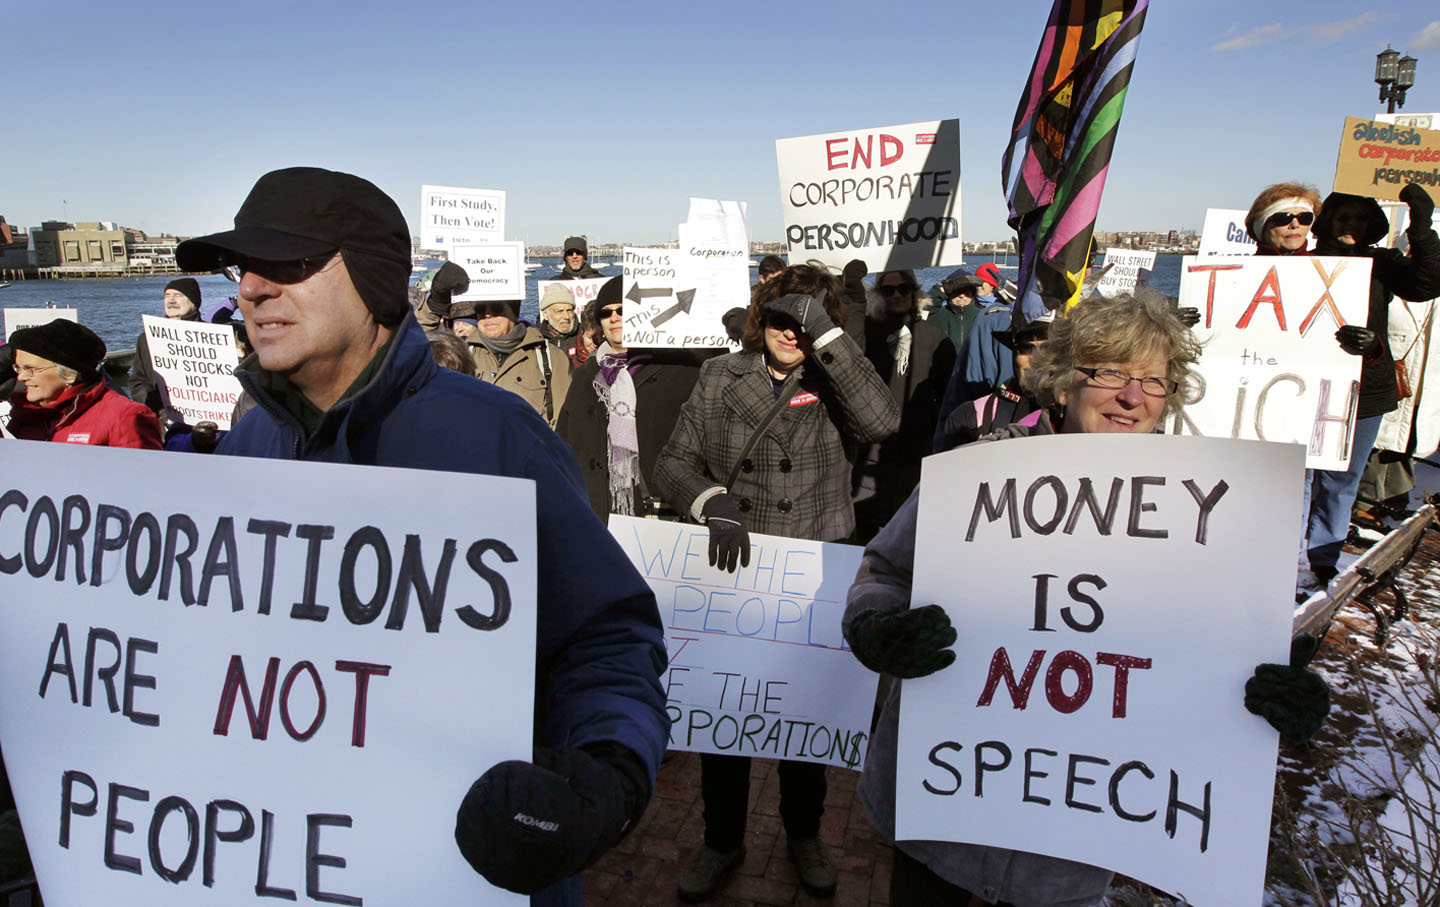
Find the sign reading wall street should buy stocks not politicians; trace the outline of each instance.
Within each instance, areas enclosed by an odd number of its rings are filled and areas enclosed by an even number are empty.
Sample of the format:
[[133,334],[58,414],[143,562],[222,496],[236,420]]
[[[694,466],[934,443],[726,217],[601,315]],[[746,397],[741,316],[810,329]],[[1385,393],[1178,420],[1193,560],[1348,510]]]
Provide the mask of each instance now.
[[751,562],[733,574],[708,566],[708,529],[692,524],[611,516],[610,532],[654,590],[665,630],[670,662],[665,677],[667,708],[672,724],[669,748],[674,750],[812,761],[858,770],[863,765],[878,677],[860,665],[845,645],[840,629],[846,593],[859,565],[860,547],[751,534]]
[[153,370],[163,380],[169,407],[182,414],[186,423],[192,426],[201,421],[212,421],[223,431],[230,430],[232,413],[243,391],[234,373],[239,360],[233,330],[228,326],[141,315]]
[[1340,325],[1367,323],[1371,261],[1365,257],[1186,257],[1182,261],[1179,306],[1198,308],[1202,321],[1193,329],[1204,347],[1189,388],[1184,389],[1186,406],[1172,421],[1171,432],[1305,444],[1308,468],[1330,470],[1348,468],[1362,358],[1345,353],[1334,337]]
[[1243,706],[1244,685],[1258,663],[1287,661],[1303,463],[1299,446],[1219,439],[1090,434],[1043,436],[973,445],[926,459],[922,473],[912,601],[941,603],[958,630],[955,664],[928,677],[904,681],[899,729],[897,838],[967,842],[1055,856],[1116,870],[1204,906],[1260,903],[1263,890],[1278,734]]
[[777,140],[776,145],[789,258],[792,263],[815,259],[840,268],[853,259],[862,259],[872,272],[888,269],[957,265],[963,263],[960,217],[960,157],[958,120],[951,119]]
[[[106,902],[154,905],[273,903],[276,899],[343,904],[525,904],[527,900],[493,888],[466,863],[452,838],[456,811],[472,782],[495,762],[531,756],[535,638],[534,488],[527,480],[227,457],[224,482],[216,479],[214,460],[121,449],[6,441],[6,478],[0,500],[0,742],[46,905],[70,907]],[[467,504],[479,495],[494,506],[477,511]]]

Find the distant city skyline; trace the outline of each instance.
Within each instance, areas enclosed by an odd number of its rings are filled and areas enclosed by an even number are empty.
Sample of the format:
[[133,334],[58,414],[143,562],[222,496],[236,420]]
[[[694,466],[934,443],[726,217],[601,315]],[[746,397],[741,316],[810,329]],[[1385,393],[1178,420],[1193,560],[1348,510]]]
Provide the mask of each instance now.
[[[0,190],[0,216],[27,230],[47,220],[111,221],[152,234],[196,235],[226,228],[256,177],[273,168],[310,164],[364,175],[394,197],[418,235],[422,183],[507,190],[507,238],[552,246],[577,233],[599,242],[659,243],[674,238],[691,196],[745,201],[752,240],[783,238],[774,141],[780,138],[951,117],[960,119],[962,239],[969,242],[1009,239],[999,178],[1000,157],[1051,3],[1019,0],[995,18],[993,6],[961,6],[941,17],[932,4],[898,0],[884,9],[845,0],[812,9],[742,1],[717,11],[647,2],[536,16],[527,9],[450,3],[391,4],[359,0],[343,10],[276,0],[198,5],[161,0],[136,17],[133,8],[80,0],[59,12],[39,3],[7,10],[6,76],[11,107]],[[1411,0],[1364,11],[1336,0],[1264,4],[1219,0],[1206,4],[1151,4],[1097,226],[1100,231],[1199,230],[1207,207],[1243,208],[1266,183],[1298,178],[1329,192],[1343,117],[1372,115],[1380,109],[1372,79],[1375,55],[1388,44],[1420,60],[1404,112],[1440,112],[1440,23],[1434,3]]]

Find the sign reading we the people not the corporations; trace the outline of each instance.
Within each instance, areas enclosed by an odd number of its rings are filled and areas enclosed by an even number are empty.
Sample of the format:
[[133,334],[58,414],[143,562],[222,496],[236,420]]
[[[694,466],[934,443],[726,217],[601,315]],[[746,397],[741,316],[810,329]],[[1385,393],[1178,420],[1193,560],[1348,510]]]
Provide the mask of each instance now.
[[671,725],[670,749],[819,762],[858,770],[863,765],[878,677],[858,663],[844,644],[841,627],[846,592],[859,566],[859,547],[751,534],[751,563],[732,574],[708,565],[708,529],[690,524],[611,515],[609,530],[655,592],[665,630],[670,662],[664,680]]
[[862,259],[871,271],[963,264],[960,215],[960,152],[958,119],[949,119],[776,140],[776,146],[789,260],[793,264],[813,259],[841,268],[852,259]]
[[921,484],[911,600],[941,603],[959,632],[954,664],[922,679],[903,681],[898,747],[896,837],[981,844],[1069,859],[1122,872],[1204,907],[1259,903],[1263,891],[1278,734],[1243,706],[1244,685],[1258,663],[1287,661],[1303,466],[1298,446],[1218,439],[1083,434],[1042,436],[969,446],[925,459]]
[[502,190],[423,185],[421,189],[421,248],[435,250],[450,249],[457,245],[499,242],[504,239],[506,192]]
[[180,413],[191,427],[202,421],[214,422],[221,431],[230,429],[233,410],[243,391],[234,371],[239,362],[234,332],[228,325],[218,325],[141,315],[153,370],[162,379],[169,408]]
[[1204,348],[1190,387],[1184,389],[1186,405],[1172,421],[1172,432],[1305,444],[1308,469],[1343,470],[1348,466],[1358,395],[1361,359],[1342,350],[1334,334],[1344,324],[1367,324],[1371,261],[1362,257],[1264,256],[1240,258],[1186,256],[1183,260],[1178,305],[1199,309],[1202,321],[1193,329]]
[[[454,840],[455,812],[474,780],[497,761],[529,758],[532,750],[536,554],[533,483],[515,479],[231,457],[219,482],[211,457],[172,457],[158,470],[154,452],[9,440],[6,483],[0,487],[0,742],[41,890],[47,905],[78,907],[97,902],[169,905],[299,902],[346,904],[524,904],[525,899],[490,887],[465,861]],[[466,503],[479,495],[495,506],[479,513]],[[336,495],[335,488],[362,488],[364,496]]]

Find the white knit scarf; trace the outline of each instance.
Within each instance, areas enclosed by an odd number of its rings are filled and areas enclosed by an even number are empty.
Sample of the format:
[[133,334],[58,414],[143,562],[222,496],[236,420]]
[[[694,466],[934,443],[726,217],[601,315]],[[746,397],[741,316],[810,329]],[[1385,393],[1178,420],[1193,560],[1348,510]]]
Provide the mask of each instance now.
[[594,383],[597,396],[605,406],[607,413],[607,449],[609,482],[612,512],[624,515],[634,515],[634,488],[639,471],[635,385],[627,367],[627,353],[616,353],[607,342],[602,344],[594,354],[598,358],[599,368]]

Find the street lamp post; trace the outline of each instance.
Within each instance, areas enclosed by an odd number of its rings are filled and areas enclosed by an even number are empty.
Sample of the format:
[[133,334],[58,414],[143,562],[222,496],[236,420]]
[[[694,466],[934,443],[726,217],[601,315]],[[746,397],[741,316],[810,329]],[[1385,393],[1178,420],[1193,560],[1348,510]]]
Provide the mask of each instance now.
[[1377,59],[1374,80],[1380,86],[1379,101],[1388,102],[1388,113],[1393,114],[1398,107],[1403,108],[1406,90],[1414,85],[1416,59],[1408,55],[1402,56],[1387,45],[1386,50],[1377,55]]

